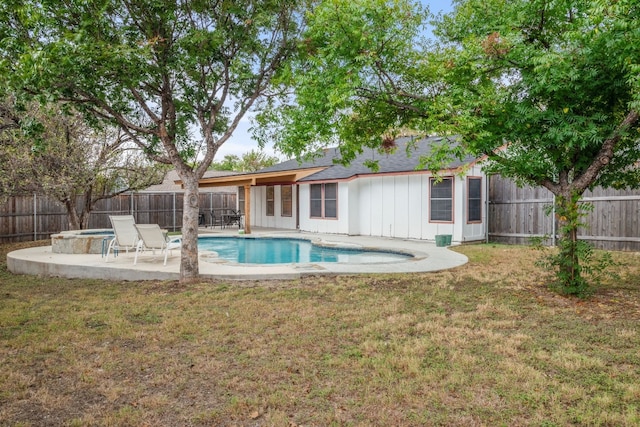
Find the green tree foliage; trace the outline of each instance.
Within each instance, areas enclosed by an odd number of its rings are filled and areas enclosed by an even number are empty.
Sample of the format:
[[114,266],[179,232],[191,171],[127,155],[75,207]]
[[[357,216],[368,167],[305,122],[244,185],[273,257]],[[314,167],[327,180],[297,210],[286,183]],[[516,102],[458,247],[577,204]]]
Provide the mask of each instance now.
[[[414,127],[413,119],[423,117],[427,110],[420,102],[428,102],[428,94],[422,94],[422,81],[412,82],[408,79],[416,74],[415,66],[421,55],[414,48],[419,41],[427,15],[418,2],[407,0],[392,1],[380,0],[325,0],[308,17],[308,27],[299,46],[297,60],[278,77],[282,85],[294,88],[292,93],[265,106],[257,117],[256,136],[262,143],[273,142],[277,150],[290,157],[311,154],[328,145],[340,146],[344,162],[348,163],[365,147],[378,148],[384,137],[394,136],[397,129]],[[406,102],[405,97],[409,97],[412,102]]]
[[223,171],[236,171],[241,158],[236,155],[229,154],[224,156],[223,160],[219,161],[215,161],[211,163],[210,169],[214,170]]
[[580,209],[576,206],[585,190],[594,186],[637,187],[640,183],[639,152],[640,70],[640,8],[635,0],[606,1],[602,0],[562,1],[534,0],[459,0],[453,13],[436,19],[436,41],[416,41],[424,15],[412,1],[334,0],[324,2],[313,15],[296,66],[282,81],[295,89],[291,97],[261,116],[262,124],[275,123],[260,136],[275,137],[280,151],[301,153],[309,146],[339,142],[347,160],[364,145],[379,146],[400,127],[459,137],[459,143],[441,147],[437,152],[459,157],[463,152],[489,157],[489,170],[521,183],[547,187],[557,198],[557,212],[572,213],[558,215],[562,259],[556,265],[559,279],[568,293],[582,294],[586,286],[581,274],[577,235]]
[[273,165],[280,161],[279,157],[269,155],[262,151],[252,150],[243,154],[241,159],[235,155],[226,155],[221,162],[213,162],[211,166],[212,170],[226,171],[249,172],[254,172]]
[[[638,73],[640,62],[640,10],[636,2],[579,1],[575,2],[522,1],[510,2],[472,0],[459,3],[453,16],[445,18],[438,32],[447,43],[439,53],[444,69],[445,83],[456,90],[448,90],[454,121],[450,124],[459,127],[469,150],[477,154],[487,154],[492,161],[491,170],[522,183],[547,187],[556,197],[556,210],[560,233],[560,253],[557,264],[557,277],[566,292],[579,295],[588,293],[588,286],[581,272],[581,244],[576,237],[582,211],[577,206],[584,191],[595,186],[636,187],[640,184],[638,117],[640,95]],[[508,143],[506,151],[499,149]]]
[[88,126],[80,115],[64,111],[56,105],[42,106],[33,102],[25,108],[18,108],[10,101],[0,104],[0,164],[4,165],[0,171],[0,192],[5,196],[33,193],[54,197],[65,206],[70,229],[87,229],[90,213],[99,200],[113,197],[124,192],[139,190],[161,182],[166,168],[151,164],[137,146],[128,142],[128,137],[116,128],[95,129]]
[[198,276],[197,236],[198,216],[198,181],[211,163],[219,147],[227,141],[240,121],[260,97],[269,96],[272,77],[281,67],[296,45],[305,2],[285,0],[131,0],[70,0],[63,3],[51,0],[7,0],[0,4],[0,76],[15,88],[43,99],[65,100],[96,121],[104,120],[121,127],[129,138],[154,161],[174,165],[185,188],[181,259],[181,280],[188,280]]

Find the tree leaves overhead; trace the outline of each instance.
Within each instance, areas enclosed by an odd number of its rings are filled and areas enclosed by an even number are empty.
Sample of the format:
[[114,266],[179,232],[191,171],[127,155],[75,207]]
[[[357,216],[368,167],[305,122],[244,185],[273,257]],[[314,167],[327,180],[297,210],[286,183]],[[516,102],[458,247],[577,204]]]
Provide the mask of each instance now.
[[[628,170],[638,156],[636,119],[629,126],[622,123],[637,108],[640,97],[640,36],[638,4],[631,0],[616,1],[586,0],[574,2],[478,0],[457,1],[454,12],[436,20],[435,41],[425,42],[422,31],[429,15],[412,1],[354,0],[323,1],[310,18],[297,61],[280,80],[293,88],[290,97],[272,105],[258,117],[258,134],[263,141],[274,140],[281,151],[292,156],[314,151],[321,145],[339,145],[345,161],[350,160],[363,146],[380,147],[384,138],[408,128],[427,134],[456,135],[470,154],[494,158],[493,171],[526,183],[553,187],[560,175],[575,178],[589,171],[588,185],[620,185],[619,173],[629,177],[628,186],[640,184]],[[614,155],[607,154],[606,167],[594,167],[594,160],[601,158],[604,144],[614,138]],[[501,148],[510,143],[511,151],[507,156]],[[459,155],[459,147],[452,145],[452,154]]]
[[[608,2],[590,1],[569,2],[525,1],[508,2],[471,0],[458,3],[455,14],[444,18],[437,31],[449,49],[440,52],[443,59],[449,58],[451,71],[446,77],[450,85],[461,87],[460,93],[454,103],[459,105],[457,119],[469,148],[476,153],[492,153],[505,143],[511,144],[511,154],[498,154],[494,170],[506,176],[521,179],[532,185],[551,185],[563,174],[577,178],[592,165],[607,139],[620,136],[615,149],[617,154],[633,151],[638,157],[637,136],[619,128],[623,121],[636,106],[638,88],[633,69],[640,60],[638,24],[632,31],[631,17],[638,14],[637,6],[625,1],[607,6]],[[589,185],[608,185],[615,176],[633,164],[619,158],[607,165]],[[627,183],[634,186],[639,182],[632,180]]]
[[[4,34],[27,35],[18,42],[12,42],[10,37],[3,40],[3,66],[12,78],[13,86],[26,89],[29,93],[56,97],[75,102],[89,114],[108,119],[128,128],[157,160],[169,161],[159,144],[161,131],[158,124],[169,124],[166,130],[175,141],[186,162],[192,161],[209,144],[216,149],[215,140],[207,141],[205,133],[211,132],[214,139],[228,139],[226,133],[234,124],[234,113],[248,110],[257,96],[265,91],[271,75],[292,45],[301,17],[297,3],[274,0],[262,1],[137,1],[103,0],[99,1],[69,0],[62,2],[49,0],[38,2],[10,2],[0,8],[5,23],[2,29]],[[194,134],[192,129],[203,126],[203,135]],[[171,96],[171,108],[166,104]],[[8,60],[18,57],[19,61]]]
[[[373,0],[361,1],[331,0],[321,2],[308,18],[308,27],[299,46],[298,61],[281,74],[281,84],[294,87],[292,95],[273,104],[258,117],[257,136],[264,142],[273,141],[278,149],[288,155],[302,155],[328,145],[340,145],[343,157],[348,162],[363,146],[380,146],[382,133],[409,123],[422,112],[415,107],[416,98],[427,101],[428,96],[415,90],[409,70],[420,57],[412,48],[419,39],[426,13],[417,2]],[[406,97],[410,97],[413,102],[407,102]]]

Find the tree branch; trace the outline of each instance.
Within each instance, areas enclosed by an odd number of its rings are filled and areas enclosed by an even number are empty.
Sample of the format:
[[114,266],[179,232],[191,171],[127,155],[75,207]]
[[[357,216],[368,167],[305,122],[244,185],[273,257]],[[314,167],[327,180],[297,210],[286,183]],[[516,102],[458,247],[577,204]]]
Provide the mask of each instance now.
[[382,93],[366,88],[357,88],[360,97],[370,100],[381,101],[389,105],[393,106],[402,111],[410,111],[414,113],[421,118],[426,118],[430,117],[422,109],[410,104],[402,102],[393,98],[394,93]]
[[639,121],[640,115],[637,111],[630,111],[614,132],[612,136],[605,140],[595,159],[587,169],[577,178],[573,182],[573,186],[582,192],[593,183],[602,169],[611,162],[614,156],[615,150],[618,143],[626,131]]

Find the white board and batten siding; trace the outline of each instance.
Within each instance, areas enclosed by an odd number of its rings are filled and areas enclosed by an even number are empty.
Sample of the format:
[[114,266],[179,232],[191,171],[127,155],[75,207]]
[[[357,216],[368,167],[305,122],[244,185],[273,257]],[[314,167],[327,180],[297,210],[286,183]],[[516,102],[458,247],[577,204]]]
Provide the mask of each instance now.
[[[429,191],[431,174],[425,173],[417,173],[361,176],[354,179],[338,181],[338,218],[311,218],[310,213],[310,184],[299,183],[299,227],[301,231],[317,233],[363,235],[411,239],[433,240],[437,234],[451,234],[453,242],[460,242],[481,240],[485,238],[485,224],[486,220],[484,175],[478,165],[473,165],[464,176],[454,176],[453,196],[454,222],[429,222]],[[280,186],[275,186],[275,215],[266,216],[266,187],[252,187],[252,226],[296,229],[296,191],[294,185],[293,196],[293,215],[289,217],[281,217],[281,207]],[[482,221],[477,223],[468,223],[467,218],[467,176],[482,177]]]
[[422,238],[422,232],[424,217],[422,203],[424,199],[421,189],[421,183],[423,175],[390,175],[363,177],[349,182],[357,201],[352,212],[354,226],[351,234],[403,238]]
[[453,234],[453,228],[451,224],[429,224],[429,174],[400,175],[376,176],[360,178],[353,183],[359,190],[360,210],[358,214],[360,227],[357,234],[375,236],[417,239],[434,239],[435,234]]
[[251,187],[251,225],[257,227],[288,229],[296,229],[296,195],[295,186],[293,186],[292,197],[292,216],[282,216],[282,207],[281,186],[277,184],[274,188],[274,215],[267,215],[266,186],[261,186]]
[[300,230],[308,232],[334,234],[349,234],[349,220],[351,213],[349,202],[350,194],[348,184],[348,182],[338,182],[337,198],[338,196],[337,206],[338,216],[336,219],[330,218],[312,218],[310,214],[310,184],[301,184],[299,189],[300,197],[300,203],[299,207],[300,213]]
[[[429,222],[429,198],[430,174],[399,174],[394,175],[361,177],[349,182],[351,200],[350,211],[351,218],[349,234],[416,239],[434,239],[436,234],[452,234],[453,240],[458,242],[483,240],[485,236],[485,197],[484,184],[482,195],[482,221],[477,223],[468,223],[467,218],[467,175],[454,177],[453,195],[454,201],[454,221],[450,223]],[[479,167],[475,166],[468,171],[469,176],[485,178]]]

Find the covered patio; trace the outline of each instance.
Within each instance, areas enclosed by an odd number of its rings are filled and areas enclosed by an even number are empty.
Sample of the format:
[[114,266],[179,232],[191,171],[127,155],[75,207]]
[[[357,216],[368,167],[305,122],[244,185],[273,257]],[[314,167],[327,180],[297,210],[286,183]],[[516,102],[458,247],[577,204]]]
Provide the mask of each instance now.
[[314,174],[327,168],[325,167],[315,167],[295,170],[250,173],[226,176],[204,178],[199,181],[199,188],[222,187],[237,186],[243,189],[242,199],[244,202],[239,206],[244,215],[243,224],[245,234],[252,234],[251,219],[251,186],[281,185],[292,185],[301,179]]

